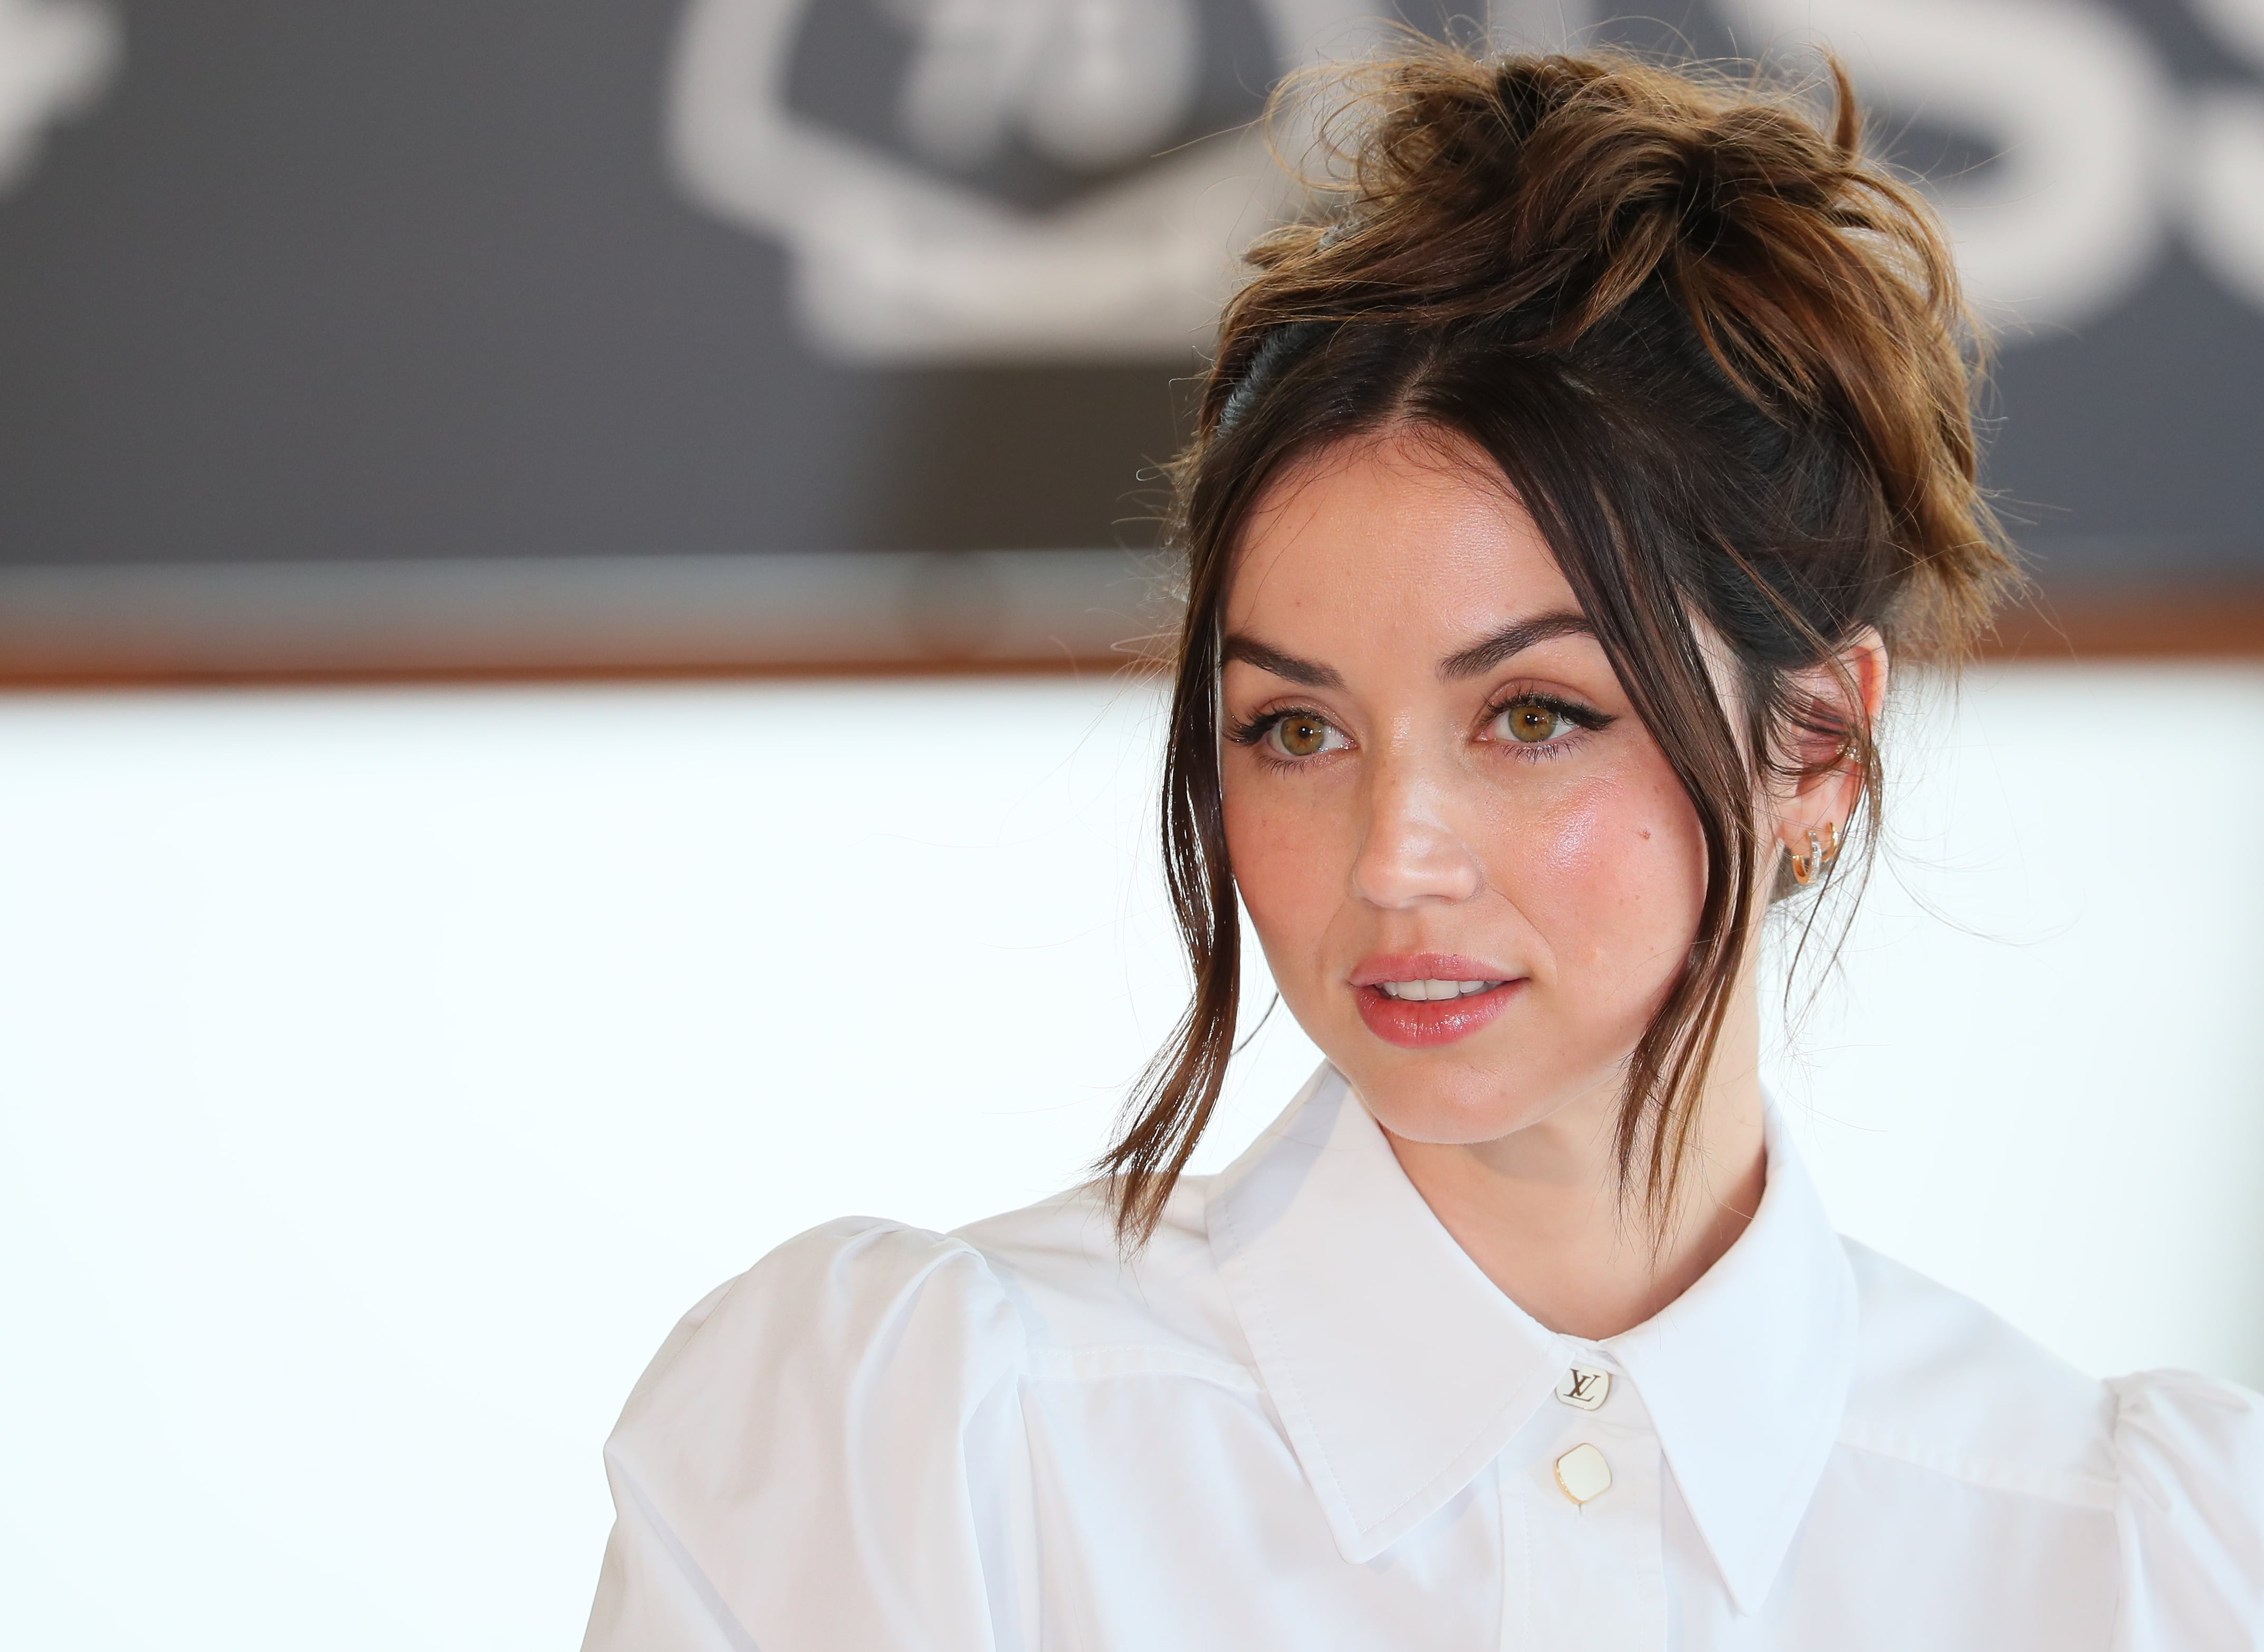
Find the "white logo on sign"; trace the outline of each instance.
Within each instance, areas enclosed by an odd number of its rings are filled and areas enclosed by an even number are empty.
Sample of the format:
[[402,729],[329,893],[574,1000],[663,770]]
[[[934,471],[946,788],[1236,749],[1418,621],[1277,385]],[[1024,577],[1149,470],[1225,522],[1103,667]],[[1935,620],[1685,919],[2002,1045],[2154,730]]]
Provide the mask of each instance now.
[[[2264,308],[2264,91],[2254,87],[2217,88],[2195,98],[2192,118],[2188,205],[2192,244],[2202,262],[2225,286]],[[2225,44],[2264,69],[2264,0],[2203,0],[2200,8]]]
[[[1749,49],[1780,54],[1802,40],[1827,41],[1846,56],[1861,95],[1988,136],[1996,158],[1970,176],[1934,179],[1932,188],[1955,239],[1962,277],[1984,315],[2055,332],[2099,319],[2129,297],[2152,270],[2175,228],[2227,289],[2264,306],[2264,95],[2251,86],[2181,92],[2140,30],[2098,0],[1725,0]],[[2226,44],[2264,66],[2264,0],[2196,0]]]
[[91,0],[0,0],[0,190],[13,186],[28,175],[48,124],[86,107],[103,89],[118,59],[119,29],[114,14]]
[[1933,189],[1955,239],[1962,277],[1984,315],[2056,328],[2077,325],[2110,310],[2144,277],[2162,241],[2156,202],[2159,140],[2172,94],[2148,43],[2134,26],[2095,0],[1730,0],[1746,46],[1780,54],[1803,40],[1827,42],[1845,56],[1861,95],[1989,138],[1997,157],[1970,177],[1936,179]]
[[[669,150],[681,188],[717,215],[783,242],[793,256],[794,301],[803,328],[821,345],[854,359],[895,360],[1184,358],[1214,324],[1239,248],[1277,212],[1287,185],[1260,134],[1240,132],[1187,144],[1049,213],[1026,213],[805,120],[787,105],[787,69],[807,0],[688,0],[675,51],[669,101]],[[896,14],[915,30],[914,64],[896,100],[897,123],[918,151],[949,164],[979,162],[1018,135],[1044,157],[1094,170],[1149,156],[1181,127],[1198,76],[1195,0],[893,0]],[[1355,0],[1258,0],[1281,64],[1365,42],[1372,8]]]
[[[806,333],[834,352],[872,361],[1181,358],[1209,333],[1240,247],[1281,208],[1288,187],[1259,134],[1243,132],[1182,145],[1049,213],[1028,213],[806,120],[787,106],[787,65],[809,0],[688,0],[674,57],[669,105],[669,149],[681,187],[718,216],[783,242],[792,255],[795,304]],[[1987,139],[1991,163],[1934,183],[1970,290],[1985,314],[2046,336],[2098,319],[2127,299],[2153,267],[2174,227],[2227,288],[2264,306],[2264,90],[2239,85],[2181,95],[2144,35],[2100,0],[1723,0],[1748,49],[1781,59],[1804,40],[1827,41],[1846,55],[1867,98]],[[878,0],[913,34],[912,68],[892,98],[896,127],[916,153],[946,168],[981,164],[1015,141],[1071,170],[1104,171],[1152,155],[1184,127],[1199,77],[1198,0]],[[1356,0],[1256,0],[1282,67],[1365,45],[1382,7]],[[2264,0],[2197,0],[2221,39],[2264,64]],[[1584,6],[1528,0],[1492,8],[1500,34],[1537,36],[1546,11],[1575,35]],[[57,9],[67,0],[0,0],[14,12]]]
[[899,106],[900,123],[919,149],[946,164],[966,165],[994,158],[1017,128],[1040,154],[1071,168],[1097,169],[1123,164],[1152,154],[1178,130],[1192,103],[1199,65],[1193,0],[897,0],[892,9],[916,32],[919,47]]

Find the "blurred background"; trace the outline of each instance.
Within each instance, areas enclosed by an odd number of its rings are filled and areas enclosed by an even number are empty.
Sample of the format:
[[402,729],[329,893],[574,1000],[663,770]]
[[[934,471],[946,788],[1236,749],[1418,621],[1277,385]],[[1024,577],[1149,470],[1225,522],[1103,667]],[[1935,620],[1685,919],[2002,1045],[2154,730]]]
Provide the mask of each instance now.
[[[851,1210],[947,1227],[1072,1181],[1184,990],[1148,844],[1161,702],[1126,662],[1165,624],[1156,488],[1234,250],[1288,201],[1252,119],[1282,72],[1370,49],[1385,20],[1343,0],[0,0],[0,1596],[24,1648],[548,1648],[577,1638],[609,1513],[597,1451],[634,1376],[682,1308],[794,1231]],[[1963,689],[1914,693],[1897,712],[1897,835],[1840,967],[1780,1019],[1770,1069],[1844,1228],[1980,1297],[2086,1369],[2184,1365],[2264,1384],[2264,875],[2252,840],[2264,795],[2264,0],[1733,0],[1613,11],[1536,3],[1393,14],[1530,46],[1592,39],[1702,56],[1842,53],[1887,151],[1934,193],[1998,343],[1987,479],[2031,559],[2039,593]],[[1224,1163],[1281,1105],[1316,1056],[1278,1014],[1240,1060],[1205,1165]]]

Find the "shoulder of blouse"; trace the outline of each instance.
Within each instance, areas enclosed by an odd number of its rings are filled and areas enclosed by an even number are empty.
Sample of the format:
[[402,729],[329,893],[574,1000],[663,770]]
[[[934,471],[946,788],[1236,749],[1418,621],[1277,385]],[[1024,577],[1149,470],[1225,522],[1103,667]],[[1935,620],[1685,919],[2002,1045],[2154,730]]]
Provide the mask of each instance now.
[[2106,1384],[2114,1399],[2113,1446],[2122,1495],[2116,1510],[2124,1572],[2123,1620],[2116,1646],[2127,1652],[2173,1652],[2182,1648],[2264,1646],[2264,1396],[2231,1384],[2172,1369],[2115,1378]]
[[717,1287],[685,1314],[653,1358],[626,1404],[614,1442],[651,1431],[664,1420],[699,1416],[709,1431],[737,1422],[764,1426],[755,1397],[842,1383],[886,1350],[916,1352],[928,1370],[950,1362],[964,1368],[975,1387],[989,1386],[1019,1365],[1022,1352],[1020,1321],[981,1254],[961,1240],[869,1216],[830,1221],[785,1242],[747,1271]]
[[2179,1371],[2156,1371],[2100,1382],[2069,1366],[1973,1301],[1852,1242],[1846,1243],[1861,1299],[1860,1354],[1841,1443],[1985,1488],[2046,1500],[2115,1521],[2122,1569],[2116,1652],[2181,1652],[2187,1648],[2264,1646],[2264,1399],[2236,1385]]
[[1008,1380],[1173,1373],[1244,1388],[1257,1386],[1252,1365],[1212,1260],[1204,1219],[1208,1177],[1183,1177],[1150,1243],[1128,1257],[1118,1246],[1104,1188],[1084,1187],[943,1234],[868,1216],[838,1219],[792,1238],[688,1310],[656,1355],[624,1408],[621,1434],[658,1413],[700,1412],[712,1425],[734,1398],[794,1385],[843,1383],[884,1350],[917,1353],[921,1384],[932,1395],[939,1381],[969,1396]]
[[1176,1375],[1248,1390],[1258,1386],[1254,1366],[1208,1244],[1207,1216],[1210,1177],[1181,1177],[1150,1241],[1129,1254],[1119,1244],[1105,1185],[1090,1185],[956,1230],[955,1235],[979,1251],[1017,1308],[1028,1349],[1028,1371],[1033,1379],[1088,1380],[1125,1375]]
[[1970,1299],[1853,1241],[1843,1241],[1859,1289],[1858,1359],[1841,1437],[1842,1444],[1983,1488],[2101,1510],[2113,1506],[2117,1489],[2110,1439],[2114,1402],[2106,1387],[2064,1361]]
[[[1020,1316],[984,1258],[964,1241],[896,1223],[852,1217],[795,1237],[696,1305],[675,1328],[634,1390],[604,1453],[616,1509],[584,1652],[720,1646],[971,1648],[984,1645],[988,1603],[979,1525],[998,1489],[975,1467],[1012,1460],[1019,1378],[1027,1352]],[[927,1567],[900,1568],[895,1556],[947,1556]]]

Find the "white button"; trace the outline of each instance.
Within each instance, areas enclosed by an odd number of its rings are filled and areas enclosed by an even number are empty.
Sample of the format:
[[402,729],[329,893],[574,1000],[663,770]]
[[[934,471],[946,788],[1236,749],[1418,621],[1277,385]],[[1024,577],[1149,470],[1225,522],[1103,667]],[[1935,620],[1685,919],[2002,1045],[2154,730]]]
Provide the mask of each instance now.
[[1592,1411],[1600,1407],[1607,1397],[1611,1383],[1609,1373],[1600,1370],[1575,1366],[1570,1368],[1554,1392],[1558,1401],[1575,1408]]
[[1567,1496],[1578,1504],[1584,1504],[1604,1494],[1613,1483],[1608,1463],[1600,1451],[1592,1444],[1581,1442],[1556,1460],[1555,1471],[1557,1482]]

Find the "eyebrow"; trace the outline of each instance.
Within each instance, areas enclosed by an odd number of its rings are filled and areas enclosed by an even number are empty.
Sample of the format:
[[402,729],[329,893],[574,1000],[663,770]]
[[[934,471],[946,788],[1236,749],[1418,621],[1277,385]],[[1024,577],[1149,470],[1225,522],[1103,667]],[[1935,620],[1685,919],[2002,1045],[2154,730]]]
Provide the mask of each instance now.
[[[1564,635],[1595,635],[1592,624],[1581,613],[1567,611],[1540,615],[1513,623],[1443,660],[1437,670],[1443,679],[1453,680],[1483,674],[1524,650]],[[1221,662],[1240,660],[1300,685],[1318,688],[1343,688],[1345,680],[1333,667],[1291,655],[1238,632],[1223,639]]]
[[1282,652],[1238,632],[1223,638],[1221,653],[1222,662],[1239,660],[1301,685],[1317,688],[1343,688],[1345,680],[1334,668]]
[[1595,636],[1593,626],[1580,613],[1567,611],[1543,614],[1513,623],[1443,660],[1438,669],[1441,678],[1450,680],[1481,675],[1527,649],[1558,637],[1571,635]]

